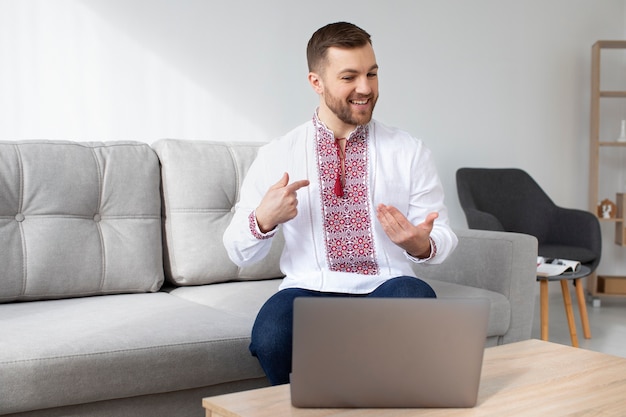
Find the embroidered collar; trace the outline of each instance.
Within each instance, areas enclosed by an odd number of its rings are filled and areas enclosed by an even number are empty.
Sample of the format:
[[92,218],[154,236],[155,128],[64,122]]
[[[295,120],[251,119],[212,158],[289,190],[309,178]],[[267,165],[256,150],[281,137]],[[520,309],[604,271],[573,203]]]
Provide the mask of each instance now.
[[[312,120],[315,127],[316,135],[316,139],[319,141],[321,138],[320,132],[326,137],[334,138],[334,133],[326,126],[324,122],[319,119],[318,114],[318,109],[315,110]],[[362,137],[366,135],[368,128],[368,124],[364,125],[359,125],[348,135],[347,140],[349,141],[356,137]]]

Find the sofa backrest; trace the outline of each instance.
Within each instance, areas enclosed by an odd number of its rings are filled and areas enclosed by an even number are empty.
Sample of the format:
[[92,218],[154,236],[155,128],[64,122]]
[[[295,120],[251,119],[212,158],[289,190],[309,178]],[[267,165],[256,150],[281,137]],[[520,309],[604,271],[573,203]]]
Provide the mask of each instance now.
[[276,236],[269,254],[262,262],[250,267],[240,268],[230,261],[222,242],[223,234],[233,215],[235,205],[238,200],[240,186],[262,143],[220,142],[164,139],[153,144],[161,163],[164,221],[164,262],[166,278],[176,285],[198,285],[237,280],[255,280],[282,277],[279,267],[279,259],[283,244],[282,235]]
[[85,143],[58,141],[28,141],[24,142],[0,142],[0,302],[19,301],[118,293],[155,291],[159,289],[164,279],[162,264],[160,180],[159,164],[155,153],[147,144],[127,142]]

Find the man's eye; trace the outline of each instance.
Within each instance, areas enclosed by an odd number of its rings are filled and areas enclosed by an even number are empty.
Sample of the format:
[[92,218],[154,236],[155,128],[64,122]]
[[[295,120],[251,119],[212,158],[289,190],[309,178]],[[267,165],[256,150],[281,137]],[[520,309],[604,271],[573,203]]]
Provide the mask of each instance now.
[[369,78],[373,78],[377,77],[377,73],[369,73],[368,76]]
[[344,76],[343,78],[342,76],[342,80],[349,81],[353,80],[355,78],[351,76]]

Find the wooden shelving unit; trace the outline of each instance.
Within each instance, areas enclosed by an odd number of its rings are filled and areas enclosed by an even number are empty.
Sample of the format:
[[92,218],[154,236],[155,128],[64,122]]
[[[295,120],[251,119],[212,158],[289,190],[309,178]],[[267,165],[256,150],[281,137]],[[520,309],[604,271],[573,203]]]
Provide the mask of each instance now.
[[[626,41],[597,41],[592,48],[591,100],[590,142],[589,163],[589,210],[597,215],[598,203],[601,199],[599,195],[600,169],[600,149],[604,147],[611,148],[626,148],[626,142],[619,142],[605,138],[600,139],[601,99],[612,100],[626,99],[626,91],[602,90],[601,81],[601,53],[603,49],[622,49],[626,51]],[[626,297],[626,276],[598,276],[594,273],[587,281],[588,290],[592,296],[605,295]],[[615,222],[615,244],[626,247],[626,223],[625,219],[626,211],[626,202],[624,193],[615,193],[617,212],[615,217],[610,219],[599,218],[601,222]]]

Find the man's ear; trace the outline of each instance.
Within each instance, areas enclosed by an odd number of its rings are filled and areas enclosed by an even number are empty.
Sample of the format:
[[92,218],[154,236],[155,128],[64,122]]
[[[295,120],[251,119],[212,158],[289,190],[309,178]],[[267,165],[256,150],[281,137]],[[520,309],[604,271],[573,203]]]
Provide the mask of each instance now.
[[318,73],[313,72],[308,73],[308,78],[309,82],[314,90],[317,94],[321,95],[323,91],[323,82],[321,78]]

